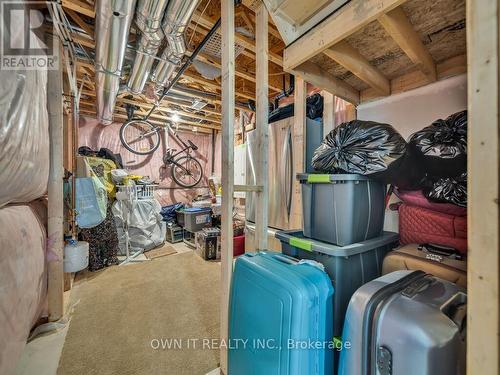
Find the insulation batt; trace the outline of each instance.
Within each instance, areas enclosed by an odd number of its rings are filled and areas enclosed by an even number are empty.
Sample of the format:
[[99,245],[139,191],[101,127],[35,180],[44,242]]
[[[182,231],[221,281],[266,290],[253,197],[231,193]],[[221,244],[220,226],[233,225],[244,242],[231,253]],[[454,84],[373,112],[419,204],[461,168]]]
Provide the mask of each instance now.
[[41,220],[28,205],[18,205],[0,208],[0,247],[1,251],[0,266],[0,374],[8,374],[12,373],[22,353],[31,329],[38,319],[46,302],[47,279],[46,270],[46,232]]
[[[2,184],[0,191],[0,208],[10,202],[29,202],[45,194],[47,187],[49,168],[49,142],[47,100],[47,70],[37,69],[39,70],[20,70],[12,71],[0,70],[0,180]],[[24,26],[21,22],[13,24],[15,29],[12,34],[2,36],[6,38],[17,39],[23,38],[25,34]],[[10,30],[3,30],[8,34]]]

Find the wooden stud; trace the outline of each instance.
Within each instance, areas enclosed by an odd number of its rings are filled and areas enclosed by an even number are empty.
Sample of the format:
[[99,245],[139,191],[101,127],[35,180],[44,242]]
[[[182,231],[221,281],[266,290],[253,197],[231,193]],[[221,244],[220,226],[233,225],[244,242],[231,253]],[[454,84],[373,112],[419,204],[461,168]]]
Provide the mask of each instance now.
[[[48,188],[48,231],[47,236],[50,246],[48,250],[51,255],[51,259],[48,263],[48,312],[50,321],[58,321],[64,314],[64,307],[63,298],[64,288],[63,255],[64,243],[63,238],[64,234],[63,223],[64,214],[63,183],[64,172],[63,163],[64,132],[63,127],[63,85],[62,62],[59,60],[59,69],[48,71],[47,95],[49,116],[50,150],[50,164]],[[54,50],[61,50],[59,38],[53,37]]]
[[382,95],[390,95],[390,83],[388,79],[364,57],[346,41],[341,41],[323,52],[326,55],[347,69]]
[[[307,83],[301,76],[295,76],[294,103],[294,113],[292,133],[293,147],[296,151],[293,156],[294,174],[298,173],[305,172],[305,159],[306,147],[305,143],[306,135],[306,109],[307,87]],[[293,206],[291,212],[292,216],[290,220],[294,227],[302,227],[302,196],[300,183],[294,177],[293,182]]]
[[[234,0],[221,0],[221,31],[222,41],[221,45],[222,63],[222,143],[221,151],[222,155],[222,193],[221,242],[221,300],[220,339],[228,343],[229,314],[229,301],[233,268],[233,224],[234,186],[234,132],[235,110],[235,65],[234,44],[235,40]],[[220,366],[222,374],[228,374],[228,368],[227,347],[221,345],[220,358]]]
[[323,96],[323,138],[335,127],[335,96],[327,91],[322,91],[321,95]]
[[394,40],[412,61],[427,77],[430,83],[436,81],[436,67],[432,57],[422,42],[419,35],[417,34],[404,12],[401,8],[397,8],[389,12],[380,16],[378,20],[387,32]]
[[262,192],[256,193],[255,222],[256,223],[255,236],[256,250],[267,250],[268,228],[269,173],[268,160],[268,134],[269,130],[268,119],[268,69],[268,13],[263,3],[260,3],[256,11],[256,44],[257,48],[256,57],[256,117],[257,147],[258,151],[257,156],[256,179],[257,185],[262,186]]
[[354,104],[359,104],[359,92],[351,86],[326,71],[316,64],[308,61],[293,70],[293,73],[297,76],[299,76],[306,81],[339,97],[343,98],[345,100]]
[[354,33],[378,18],[381,15],[395,8],[407,0],[351,0],[348,4],[327,18],[289,46],[284,50],[283,61],[283,67],[285,71],[290,72],[295,68],[326,49],[343,40],[350,35]]
[[500,99],[500,20],[499,16],[500,4],[497,0],[467,0],[466,4],[468,69],[468,290],[467,345],[467,374],[500,374],[500,286],[499,189],[499,162],[500,150],[499,137],[500,121],[499,117]]

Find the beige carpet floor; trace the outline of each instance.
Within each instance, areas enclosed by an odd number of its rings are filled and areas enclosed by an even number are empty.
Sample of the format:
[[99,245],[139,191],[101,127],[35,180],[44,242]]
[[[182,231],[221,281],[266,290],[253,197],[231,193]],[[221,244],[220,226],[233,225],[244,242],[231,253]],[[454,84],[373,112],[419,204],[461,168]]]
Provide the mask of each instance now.
[[[79,301],[74,310],[58,369],[60,375],[162,374],[171,375],[202,375],[218,367],[219,351],[202,349],[202,338],[219,338],[220,265],[216,263],[204,261],[192,252],[159,258],[152,261],[126,266],[115,266],[88,277],[72,290],[72,299]],[[162,338],[165,346],[169,339],[179,339],[183,349],[153,349]],[[200,339],[195,349],[187,347],[187,339]]]

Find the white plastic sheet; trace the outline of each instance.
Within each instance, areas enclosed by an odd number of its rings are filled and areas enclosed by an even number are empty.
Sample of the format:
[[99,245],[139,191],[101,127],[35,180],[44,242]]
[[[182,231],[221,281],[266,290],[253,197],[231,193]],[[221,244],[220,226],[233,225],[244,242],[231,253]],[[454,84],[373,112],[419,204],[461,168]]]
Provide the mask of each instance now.
[[0,71],[0,181],[2,185],[0,192],[0,208],[10,202],[28,202],[44,195],[46,191],[49,171],[49,145],[48,116],[46,103],[47,99],[47,72],[42,70],[24,71]]
[[46,232],[41,219],[37,217],[31,207],[26,205],[7,206],[0,209],[0,332],[0,374],[11,374],[23,350],[30,331],[42,312],[46,301],[47,280],[45,256],[46,242]]
[[[166,229],[165,222],[162,221],[162,216],[160,215],[161,207],[158,201],[154,199],[149,199],[145,200],[139,200],[133,203],[132,211],[128,213],[129,217],[129,226],[130,252],[141,250],[150,250],[164,243]],[[125,234],[123,228],[123,224],[127,214],[128,208],[131,202],[116,200],[112,206],[112,210],[117,228],[119,243],[120,254],[124,256],[126,252],[125,245]]]

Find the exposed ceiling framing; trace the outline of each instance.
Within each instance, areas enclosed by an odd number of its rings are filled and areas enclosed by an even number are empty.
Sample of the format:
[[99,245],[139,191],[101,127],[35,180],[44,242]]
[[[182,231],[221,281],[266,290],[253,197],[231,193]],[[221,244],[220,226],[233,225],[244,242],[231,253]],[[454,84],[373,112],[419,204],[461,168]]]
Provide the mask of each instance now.
[[[220,130],[221,92],[220,78],[210,79],[203,77],[192,65],[182,76],[178,85],[202,91],[205,95],[200,95],[190,92],[182,95],[190,97],[192,101],[184,101],[169,97],[164,99],[152,119],[158,122],[169,119],[174,112],[180,116],[179,125],[201,129]],[[62,5],[70,22],[76,27],[71,36],[74,42],[80,44],[93,57],[95,46],[94,33],[95,13],[93,0],[62,0]],[[244,48],[236,62],[236,99],[243,104],[249,100],[255,101],[255,40],[239,29],[236,33],[236,42]],[[186,35],[189,55],[197,45],[215,23],[220,15],[220,2],[213,0],[202,0],[193,16]],[[275,26],[270,19],[269,30],[269,43],[272,48],[269,54],[269,98],[273,97],[283,90],[283,57],[283,50],[285,46]],[[77,80],[83,87],[81,103],[81,112],[87,115],[95,115],[94,63],[80,58],[77,62]],[[144,114],[154,105],[152,90],[146,90],[141,96],[125,92],[118,95],[114,116],[119,121],[126,119],[125,104],[137,105],[136,115]],[[255,29],[255,12],[244,5],[239,5],[235,17],[235,25],[252,33]],[[196,59],[214,68],[220,69],[220,59],[201,52]],[[203,109],[196,110],[191,107],[194,100],[202,100],[208,103]],[[136,32],[133,24],[129,38],[129,45],[136,39]],[[236,109],[251,112],[247,105],[237,104]]]

